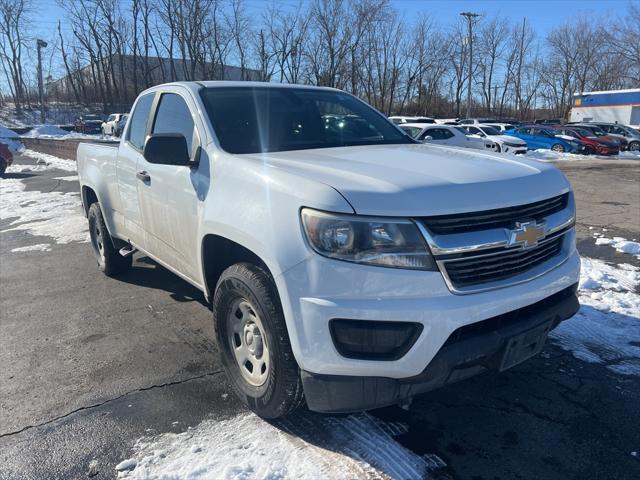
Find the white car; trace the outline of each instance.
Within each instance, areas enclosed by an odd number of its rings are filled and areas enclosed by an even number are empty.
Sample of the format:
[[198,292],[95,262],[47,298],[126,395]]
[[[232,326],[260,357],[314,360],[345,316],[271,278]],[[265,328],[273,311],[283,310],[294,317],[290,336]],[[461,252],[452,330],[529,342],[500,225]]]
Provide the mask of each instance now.
[[411,116],[389,116],[389,120],[396,124],[416,123],[425,124],[433,124],[437,122],[434,119],[429,117]]
[[409,124],[397,125],[415,139],[421,142],[458,147],[471,148],[492,152],[499,150],[496,143],[488,139],[477,137],[467,135],[465,130],[460,126],[454,126],[439,124],[432,125],[414,124]]
[[343,412],[364,410],[406,401],[414,395],[490,370],[503,371],[542,351],[548,331],[577,312],[580,262],[575,243],[575,203],[569,182],[554,165],[465,149],[417,144],[380,113],[356,97],[336,89],[255,82],[176,82],[147,89],[137,98],[119,144],[79,143],[77,158],[81,195],[89,226],[90,247],[100,270],[115,278],[133,267],[131,258],[136,249],[204,292],[212,307],[212,319],[221,362],[235,392],[245,405],[263,417],[274,418],[289,414],[304,403],[315,412]]
[[118,127],[118,123],[122,118],[126,114],[120,113],[111,114],[101,125],[102,135],[116,135]]
[[496,143],[497,145],[497,152],[517,154],[526,154],[527,150],[527,145],[525,141],[516,137],[501,134],[498,130],[488,125],[466,125],[462,127],[470,134],[482,138],[486,138]]
[[500,132],[503,132],[507,130],[511,130],[516,128],[516,126],[512,124],[506,123],[485,123],[482,125],[486,125],[491,127],[494,128]]

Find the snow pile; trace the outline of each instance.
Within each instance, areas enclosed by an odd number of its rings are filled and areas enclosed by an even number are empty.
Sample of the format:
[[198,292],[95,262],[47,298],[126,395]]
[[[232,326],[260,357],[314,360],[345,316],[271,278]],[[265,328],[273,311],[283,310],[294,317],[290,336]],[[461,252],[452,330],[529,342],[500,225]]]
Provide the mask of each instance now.
[[560,161],[570,161],[583,160],[590,157],[588,156],[570,153],[557,152],[547,149],[539,149],[535,150],[531,150],[526,153],[526,158],[545,162]]
[[603,364],[616,373],[632,375],[640,375],[640,295],[636,293],[640,282],[640,268],[626,264],[613,266],[599,260],[583,258],[579,293],[581,308],[576,316],[557,327],[550,336],[556,340],[561,347],[572,352],[575,357],[588,362]]
[[[425,478],[433,468],[445,466],[440,459],[433,460],[420,457],[404,448],[393,439],[385,426],[367,414],[333,417],[302,413],[282,422],[279,428],[250,413],[246,413],[233,418],[220,421],[206,420],[195,428],[180,434],[171,433],[138,439],[135,457],[122,462],[116,467],[118,478],[137,479],[310,479],[396,478],[401,479]],[[301,428],[307,431],[309,442],[298,432]]]
[[20,152],[24,147],[20,141],[16,140],[19,136],[16,132],[7,128],[0,126],[0,143],[8,144],[9,150],[13,153]]
[[622,237],[618,237],[608,238],[603,236],[599,236],[594,243],[597,245],[608,245],[614,248],[619,252],[637,256],[640,259],[640,243],[638,242],[626,240],[626,239]]
[[89,241],[86,218],[82,215],[81,202],[78,193],[25,191],[25,186],[19,179],[5,179],[0,182],[0,220],[12,219],[7,228],[1,232],[16,231],[23,231],[31,235],[52,237],[56,243],[85,242]]
[[37,125],[29,131],[22,137],[31,138],[56,138],[73,136],[77,135],[72,132],[67,131],[58,127],[54,125]]
[[618,158],[622,159],[635,160],[640,160],[640,151],[625,151],[619,153]]

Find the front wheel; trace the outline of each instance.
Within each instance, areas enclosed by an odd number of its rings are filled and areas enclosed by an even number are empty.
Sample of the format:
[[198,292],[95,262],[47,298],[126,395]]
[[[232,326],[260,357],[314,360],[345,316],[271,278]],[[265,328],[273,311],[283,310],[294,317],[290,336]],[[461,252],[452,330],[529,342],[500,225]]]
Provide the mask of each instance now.
[[630,151],[640,151],[640,142],[638,141],[634,141],[630,143],[629,142],[628,149]]
[[213,301],[213,313],[215,330],[223,367],[237,395],[248,408],[263,418],[276,418],[289,414],[302,404],[303,392],[299,368],[293,355],[283,313],[274,281],[265,270],[252,264],[240,263],[232,266],[223,272],[217,285]]
[[114,276],[124,272],[130,269],[132,265],[132,256],[123,257],[115,247],[111,237],[107,229],[98,203],[94,203],[89,207],[88,216],[89,230],[92,247],[92,249],[100,270],[108,276]]
[[563,145],[559,144],[554,144],[551,148],[551,150],[556,152],[561,153],[565,152],[565,148]]

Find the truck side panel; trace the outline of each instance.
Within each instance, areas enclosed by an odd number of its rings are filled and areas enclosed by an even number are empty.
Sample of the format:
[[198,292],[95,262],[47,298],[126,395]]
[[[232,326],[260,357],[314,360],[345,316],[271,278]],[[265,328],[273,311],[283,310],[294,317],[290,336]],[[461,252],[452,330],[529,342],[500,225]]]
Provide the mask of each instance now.
[[118,236],[121,227],[116,220],[114,212],[121,211],[121,204],[116,173],[116,165],[118,153],[118,145],[93,144],[89,143],[80,143],[78,147],[77,158],[79,182],[81,187],[87,187],[94,191],[101,205],[105,222],[112,236]]

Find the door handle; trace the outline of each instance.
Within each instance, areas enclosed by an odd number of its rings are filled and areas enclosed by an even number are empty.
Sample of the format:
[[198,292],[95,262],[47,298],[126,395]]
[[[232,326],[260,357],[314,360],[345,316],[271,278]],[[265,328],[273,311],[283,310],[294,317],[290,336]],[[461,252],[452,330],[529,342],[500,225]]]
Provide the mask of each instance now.
[[136,177],[140,180],[146,183],[150,182],[151,178],[149,174],[145,171],[141,171],[136,173]]

